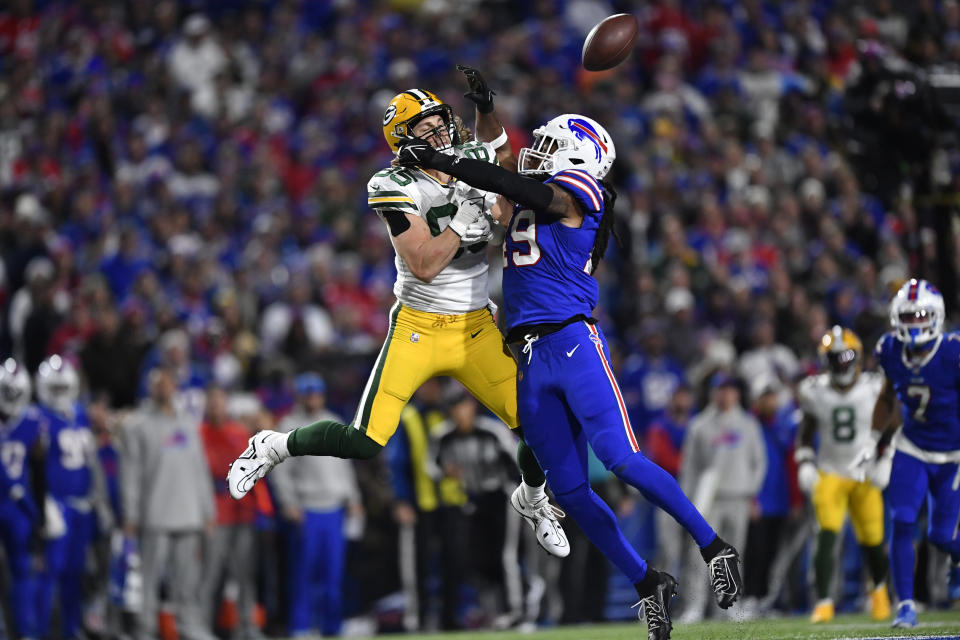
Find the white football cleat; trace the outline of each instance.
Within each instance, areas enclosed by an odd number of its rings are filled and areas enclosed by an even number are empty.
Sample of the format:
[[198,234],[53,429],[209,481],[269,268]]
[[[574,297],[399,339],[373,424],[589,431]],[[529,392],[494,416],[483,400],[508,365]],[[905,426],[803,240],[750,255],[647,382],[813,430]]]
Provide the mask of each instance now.
[[249,445],[244,451],[230,466],[227,476],[229,491],[233,498],[239,500],[249,492],[258,481],[262,478],[277,464],[289,457],[287,446],[288,433],[279,433],[275,431],[264,430],[251,437],[248,441]]
[[550,554],[562,558],[568,556],[570,552],[569,542],[558,520],[565,516],[564,512],[550,503],[546,496],[536,503],[532,504],[527,503],[523,495],[522,487],[518,485],[511,497],[511,505],[530,525],[535,532],[538,544]]

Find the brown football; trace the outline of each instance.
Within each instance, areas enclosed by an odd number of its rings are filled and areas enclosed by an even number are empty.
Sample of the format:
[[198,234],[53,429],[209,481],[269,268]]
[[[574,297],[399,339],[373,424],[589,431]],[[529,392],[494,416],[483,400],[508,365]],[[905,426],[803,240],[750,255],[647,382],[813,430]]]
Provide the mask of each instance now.
[[585,39],[582,52],[582,61],[584,68],[590,71],[600,71],[614,67],[626,59],[633,49],[639,34],[639,24],[635,16],[628,14],[616,14],[606,18],[593,27]]

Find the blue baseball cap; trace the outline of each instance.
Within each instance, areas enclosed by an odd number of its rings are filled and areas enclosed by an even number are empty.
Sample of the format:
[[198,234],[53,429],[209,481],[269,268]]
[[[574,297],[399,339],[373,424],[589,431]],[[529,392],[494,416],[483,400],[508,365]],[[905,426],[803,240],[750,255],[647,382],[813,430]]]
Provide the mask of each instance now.
[[322,377],[318,374],[311,372],[298,375],[295,380],[295,390],[298,395],[307,395],[313,393],[324,393],[326,390],[326,384]]
[[711,376],[710,385],[711,389],[715,389],[732,386],[733,387],[737,387],[738,385],[735,377],[724,371],[720,371]]

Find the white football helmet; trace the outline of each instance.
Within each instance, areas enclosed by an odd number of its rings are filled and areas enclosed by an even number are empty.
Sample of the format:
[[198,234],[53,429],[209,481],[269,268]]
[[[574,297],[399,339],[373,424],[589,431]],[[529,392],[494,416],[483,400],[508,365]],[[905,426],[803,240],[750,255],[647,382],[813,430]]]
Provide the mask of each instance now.
[[26,370],[22,367],[12,358],[8,358],[0,367],[0,411],[8,417],[16,415],[29,403],[31,390],[30,377]]
[[36,377],[37,396],[41,404],[67,415],[72,414],[79,395],[79,378],[74,366],[58,355],[52,355],[40,364]]
[[609,171],[616,157],[615,146],[607,131],[598,123],[590,118],[576,114],[564,114],[554,118],[544,125],[533,131],[534,140],[532,147],[525,147],[520,150],[518,158],[518,170],[520,174],[553,174],[566,169],[577,169],[585,171],[597,179],[602,180]]
[[890,323],[897,337],[906,344],[912,346],[919,346],[934,340],[941,335],[945,317],[945,307],[942,294],[926,280],[909,279],[899,290],[892,300],[890,306]]

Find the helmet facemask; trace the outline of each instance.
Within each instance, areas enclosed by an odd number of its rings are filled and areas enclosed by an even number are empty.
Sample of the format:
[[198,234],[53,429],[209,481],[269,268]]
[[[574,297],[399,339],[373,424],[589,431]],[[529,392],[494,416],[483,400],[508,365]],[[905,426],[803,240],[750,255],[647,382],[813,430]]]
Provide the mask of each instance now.
[[534,141],[532,147],[525,147],[520,150],[518,158],[518,173],[525,175],[551,175],[556,172],[555,154],[569,146],[569,140],[548,135],[541,132],[534,132]]
[[837,351],[828,351],[825,356],[828,370],[832,382],[836,385],[842,387],[848,387],[854,383],[859,372],[859,359],[856,349],[848,348]]
[[916,346],[924,345],[935,339],[940,333],[942,322],[935,310],[919,306],[903,307],[893,313],[891,320],[898,338],[906,344]]
[[[434,149],[441,152],[448,152],[461,143],[458,127],[451,108],[446,103],[427,110],[413,119],[406,123],[407,129],[410,133],[419,139],[429,142]],[[430,129],[414,135],[413,131],[418,123],[431,116],[440,116],[442,123]]]

